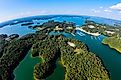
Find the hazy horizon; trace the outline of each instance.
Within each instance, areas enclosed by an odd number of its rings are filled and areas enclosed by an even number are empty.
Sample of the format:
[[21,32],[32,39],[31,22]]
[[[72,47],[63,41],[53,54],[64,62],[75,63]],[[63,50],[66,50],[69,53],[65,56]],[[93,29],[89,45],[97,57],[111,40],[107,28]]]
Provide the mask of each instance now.
[[86,0],[65,0],[67,1],[63,0],[59,1],[55,0],[51,0],[51,2],[48,0],[42,0],[44,1],[36,0],[37,1],[29,0],[0,0],[0,11],[1,9],[0,18],[0,22],[2,22],[14,19],[25,17],[40,15],[59,15],[57,14],[62,15],[83,15],[92,16],[108,18],[110,19],[121,20],[121,1],[119,0],[90,0],[92,1]]

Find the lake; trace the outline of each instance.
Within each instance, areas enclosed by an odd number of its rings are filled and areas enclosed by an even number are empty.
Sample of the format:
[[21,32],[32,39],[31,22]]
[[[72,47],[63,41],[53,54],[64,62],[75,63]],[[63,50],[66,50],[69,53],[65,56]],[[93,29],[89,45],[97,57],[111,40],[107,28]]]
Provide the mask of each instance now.
[[[117,51],[110,48],[107,45],[103,45],[101,42],[103,38],[104,38],[106,37],[102,35],[98,37],[94,37],[90,35],[86,34],[85,36],[79,36],[77,33],[76,36],[71,36],[73,35],[66,34],[66,37],[70,37],[81,41],[88,45],[90,51],[96,54],[102,61],[102,62],[106,68],[109,72],[111,76],[111,80],[121,80],[120,73],[121,75],[121,53],[117,52]],[[26,56],[14,71],[15,77],[16,77],[15,80],[32,80],[33,78],[33,69],[35,64],[41,61],[39,58],[31,58],[31,52],[28,52],[28,54]],[[32,33],[36,31],[28,28],[26,27],[28,26],[20,26],[20,24],[15,24],[17,25],[7,26],[6,26],[2,28],[0,28],[0,34],[4,33],[9,34],[9,35],[13,33],[17,33],[21,35],[21,36],[26,34],[28,33]],[[64,76],[64,69],[60,63],[58,61],[56,64],[57,67],[52,75],[47,78],[47,80],[63,80]],[[74,22],[78,25],[82,25],[83,24],[85,19],[81,17],[55,17],[57,18],[48,19],[48,20],[65,21],[70,21]],[[39,21],[35,21],[36,24],[36,22],[40,22],[42,23],[48,21],[46,20],[37,20]],[[100,20],[96,18],[96,19],[93,20],[96,21],[101,22],[102,20],[101,18]],[[107,20],[103,20],[106,21],[107,23]]]

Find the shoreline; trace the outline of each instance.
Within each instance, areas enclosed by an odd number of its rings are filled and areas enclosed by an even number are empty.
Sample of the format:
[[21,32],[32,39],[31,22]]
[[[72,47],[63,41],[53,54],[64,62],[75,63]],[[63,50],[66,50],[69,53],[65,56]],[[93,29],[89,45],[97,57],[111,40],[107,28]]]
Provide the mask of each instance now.
[[109,38],[104,38],[102,42],[104,45],[108,45],[109,47],[110,48],[115,50],[120,53],[121,53],[121,49],[120,45],[121,47],[120,42],[121,39],[119,39],[116,37],[107,37]]
[[83,29],[81,28],[83,27],[78,28],[77,26],[76,30],[79,30],[85,33],[89,34],[93,36],[100,36],[102,34],[96,33],[92,33],[88,32]]
[[105,45],[109,46],[109,48],[113,49],[119,52],[120,54],[121,52],[121,50],[117,48],[112,46],[111,44],[107,43],[106,43],[103,41],[102,43]]

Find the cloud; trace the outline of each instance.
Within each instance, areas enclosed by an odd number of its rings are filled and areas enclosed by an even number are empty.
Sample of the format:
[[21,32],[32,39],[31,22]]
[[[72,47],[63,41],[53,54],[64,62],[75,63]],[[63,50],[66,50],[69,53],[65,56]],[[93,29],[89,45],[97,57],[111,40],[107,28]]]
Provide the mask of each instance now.
[[101,6],[98,8],[103,9],[103,7]]
[[54,14],[52,15],[56,14],[54,15],[59,14],[73,14],[77,15],[81,13],[78,11],[69,11],[69,10],[62,12],[64,11],[58,10],[59,11],[55,10],[50,10],[52,11],[44,10],[32,10],[30,11],[17,12],[16,14],[12,15],[11,14],[6,16],[1,16],[0,14],[0,23],[5,21],[19,18],[31,16],[42,15],[49,15]]
[[100,11],[101,10],[92,9],[91,11],[95,13],[99,13]]
[[113,11],[106,9],[103,11],[106,12],[111,13]]
[[41,10],[35,10],[37,11],[33,11],[23,12],[19,13],[18,16],[29,16],[38,15],[47,14],[49,12]]
[[0,16],[0,23],[5,21],[14,19],[19,18],[31,16],[38,15],[45,15],[49,13],[48,11],[40,10],[32,10],[34,11],[21,12],[20,11],[17,15],[17,12],[16,15],[12,15],[4,16]]
[[110,7],[110,9],[121,11],[121,3],[117,3],[119,4],[116,4]]

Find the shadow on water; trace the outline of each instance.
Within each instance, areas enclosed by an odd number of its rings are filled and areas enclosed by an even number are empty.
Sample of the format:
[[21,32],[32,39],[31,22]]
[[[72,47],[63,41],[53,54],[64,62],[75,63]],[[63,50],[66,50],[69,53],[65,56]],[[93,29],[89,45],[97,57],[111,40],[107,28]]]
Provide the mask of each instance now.
[[59,59],[56,61],[56,67],[54,71],[50,76],[45,79],[47,80],[64,80],[65,70]]
[[34,78],[33,77],[33,73],[34,65],[35,65],[40,62],[41,62],[41,59],[36,57],[37,58],[32,58],[31,55],[31,49],[26,56],[22,61],[23,62],[20,62],[19,66],[16,66],[18,67],[14,70],[15,80],[33,80]]

